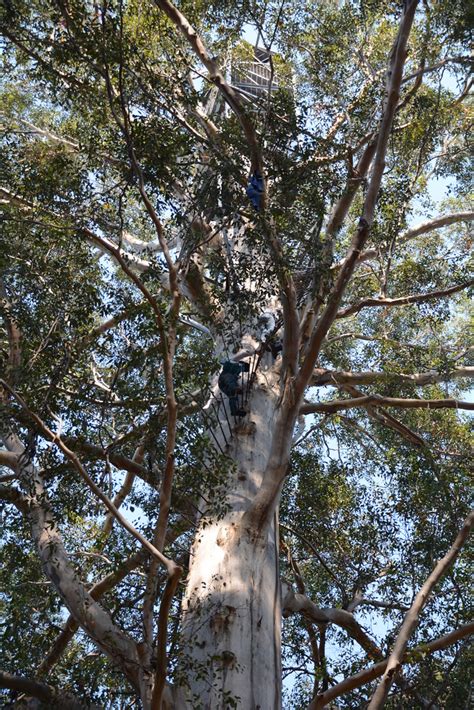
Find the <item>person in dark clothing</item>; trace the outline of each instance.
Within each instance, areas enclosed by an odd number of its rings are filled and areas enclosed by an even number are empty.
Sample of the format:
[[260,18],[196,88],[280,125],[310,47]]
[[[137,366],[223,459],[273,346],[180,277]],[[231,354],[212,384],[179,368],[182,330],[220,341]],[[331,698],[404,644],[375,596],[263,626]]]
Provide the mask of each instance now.
[[238,381],[239,377],[242,372],[248,372],[250,367],[248,362],[233,362],[228,360],[223,363],[223,367],[218,379],[218,384],[219,388],[229,399],[230,412],[233,416],[242,417],[246,416],[246,411],[239,407],[238,396],[243,391]]
[[263,177],[257,169],[252,175],[248,186],[246,189],[247,196],[248,196],[254,208],[258,211],[260,210],[262,197],[263,193]]
[[283,349],[282,345],[281,340],[271,337],[266,343],[266,347],[271,353],[273,358],[276,359]]

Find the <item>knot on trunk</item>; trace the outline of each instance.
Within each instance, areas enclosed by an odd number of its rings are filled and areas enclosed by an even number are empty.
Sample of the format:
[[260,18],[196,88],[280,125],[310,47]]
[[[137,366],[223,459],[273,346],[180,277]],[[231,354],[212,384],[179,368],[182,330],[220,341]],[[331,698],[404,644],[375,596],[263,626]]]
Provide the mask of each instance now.
[[236,434],[247,436],[252,436],[256,431],[256,426],[255,422],[251,421],[244,421],[236,425],[234,430]]
[[[229,627],[235,616],[236,611],[235,607],[229,605],[225,605],[211,617],[210,623],[210,627],[213,632],[217,634],[221,634],[225,632]],[[229,653],[228,651],[223,653]]]
[[236,667],[236,655],[232,651],[226,650],[221,653],[221,661],[223,666],[228,669],[232,669]]

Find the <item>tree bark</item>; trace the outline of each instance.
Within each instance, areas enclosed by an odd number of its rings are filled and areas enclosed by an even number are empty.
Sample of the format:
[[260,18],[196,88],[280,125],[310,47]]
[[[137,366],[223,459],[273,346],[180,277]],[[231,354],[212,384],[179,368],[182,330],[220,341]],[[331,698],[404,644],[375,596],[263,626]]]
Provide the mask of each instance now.
[[[271,709],[281,707],[280,629],[281,619],[281,601],[278,558],[278,524],[276,515],[268,528],[262,534],[255,529],[240,527],[242,517],[249,508],[261,483],[270,452],[272,424],[276,411],[278,388],[278,377],[269,354],[263,357],[250,398],[250,413],[235,429],[226,452],[236,466],[230,466],[225,486],[227,510],[223,516],[203,515],[190,557],[190,569],[183,605],[184,660],[182,684],[187,686],[187,707],[211,709],[237,707],[247,710],[252,708]],[[221,424],[227,426],[222,412]]]

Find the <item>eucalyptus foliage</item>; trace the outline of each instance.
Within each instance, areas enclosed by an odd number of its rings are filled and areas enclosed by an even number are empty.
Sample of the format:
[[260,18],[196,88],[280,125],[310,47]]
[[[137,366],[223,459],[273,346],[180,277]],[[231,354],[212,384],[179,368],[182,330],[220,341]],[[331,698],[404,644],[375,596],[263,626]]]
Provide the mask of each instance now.
[[[390,54],[405,2],[309,0],[300,3],[181,0],[176,6],[194,28],[228,84],[232,66],[252,59],[254,42],[272,53],[275,88],[233,109],[215,78],[159,1],[5,0],[2,6],[0,295],[1,465],[0,495],[3,499],[1,565],[2,671],[49,687],[50,699],[0,676],[2,705],[25,708],[28,696],[39,697],[43,707],[69,707],[70,698],[108,708],[142,708],[143,694],[82,622],[53,663],[47,661],[71,611],[57,578],[46,575],[30,525],[32,489],[22,468],[26,458],[43,482],[38,504],[48,506],[76,578],[88,589],[114,571],[119,573],[99,601],[111,622],[140,648],[152,557],[116,520],[110,525],[105,507],[57,444],[59,439],[78,456],[90,478],[149,541],[153,541],[168,468],[174,467],[165,554],[185,569],[168,611],[167,682],[184,686],[193,670],[182,649],[180,604],[200,507],[209,520],[226,516],[228,478],[237,465],[215,442],[218,425],[206,405],[223,357],[231,357],[270,307],[288,354],[288,283],[301,332],[294,367],[304,367],[310,334],[329,303],[364,208],[372,172],[360,169],[361,156],[376,140],[383,111]],[[280,573],[284,583],[322,609],[348,610],[372,645],[360,644],[346,627],[284,608],[282,651],[285,708],[306,708],[317,694],[389,655],[406,610],[436,563],[448,551],[469,509],[471,450],[468,388],[473,373],[468,300],[472,285],[469,129],[472,125],[468,49],[472,7],[462,0],[426,0],[417,7],[369,236],[324,339],[300,404],[307,421],[296,429],[280,501]],[[404,668],[385,705],[391,708],[467,708],[470,696],[467,636],[437,653],[419,652]],[[411,638],[411,650],[469,623],[469,569],[465,550],[437,586]],[[331,708],[366,708],[375,681],[339,696]],[[256,167],[265,177],[265,207],[254,211],[245,190]],[[170,389],[165,376],[170,355],[177,412],[175,440],[170,453]],[[298,369],[291,369],[283,351],[281,383],[282,408]],[[153,609],[156,617],[167,574],[158,567]],[[339,224],[330,220],[343,198],[350,200]],[[257,136],[258,152],[251,147],[242,115]],[[22,455],[8,447],[11,431],[24,447]],[[371,396],[358,405],[324,406]],[[237,698],[227,697],[221,707],[239,707]],[[428,399],[432,407],[404,404]]]

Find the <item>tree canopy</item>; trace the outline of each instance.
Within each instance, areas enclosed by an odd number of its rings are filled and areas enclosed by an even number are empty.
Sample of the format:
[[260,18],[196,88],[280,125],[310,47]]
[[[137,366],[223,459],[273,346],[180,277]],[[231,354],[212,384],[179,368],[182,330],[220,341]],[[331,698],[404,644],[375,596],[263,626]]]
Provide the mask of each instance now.
[[[222,682],[219,708],[244,707],[214,668],[246,676],[237,649],[206,648],[207,662],[198,661],[183,638],[183,607],[190,615],[192,592],[185,582],[207,526],[233,525],[259,549],[274,532],[282,622],[280,683],[284,708],[468,708],[469,698],[470,572],[466,552],[472,458],[469,382],[473,375],[469,301],[472,290],[472,165],[469,141],[472,118],[469,42],[473,10],[464,0],[338,1],[130,0],[5,0],[2,6],[0,296],[0,498],[2,502],[0,696],[5,707],[198,708],[219,706],[199,697],[199,682]],[[235,419],[216,384],[223,360],[247,360],[250,370],[239,395],[247,416]],[[238,83],[256,64],[263,68],[264,88],[245,91]],[[254,486],[248,508],[237,502],[246,477]],[[241,451],[265,462],[254,479]],[[262,181],[257,203],[248,198],[251,177]],[[283,352],[270,354],[270,345],[281,342]]]

